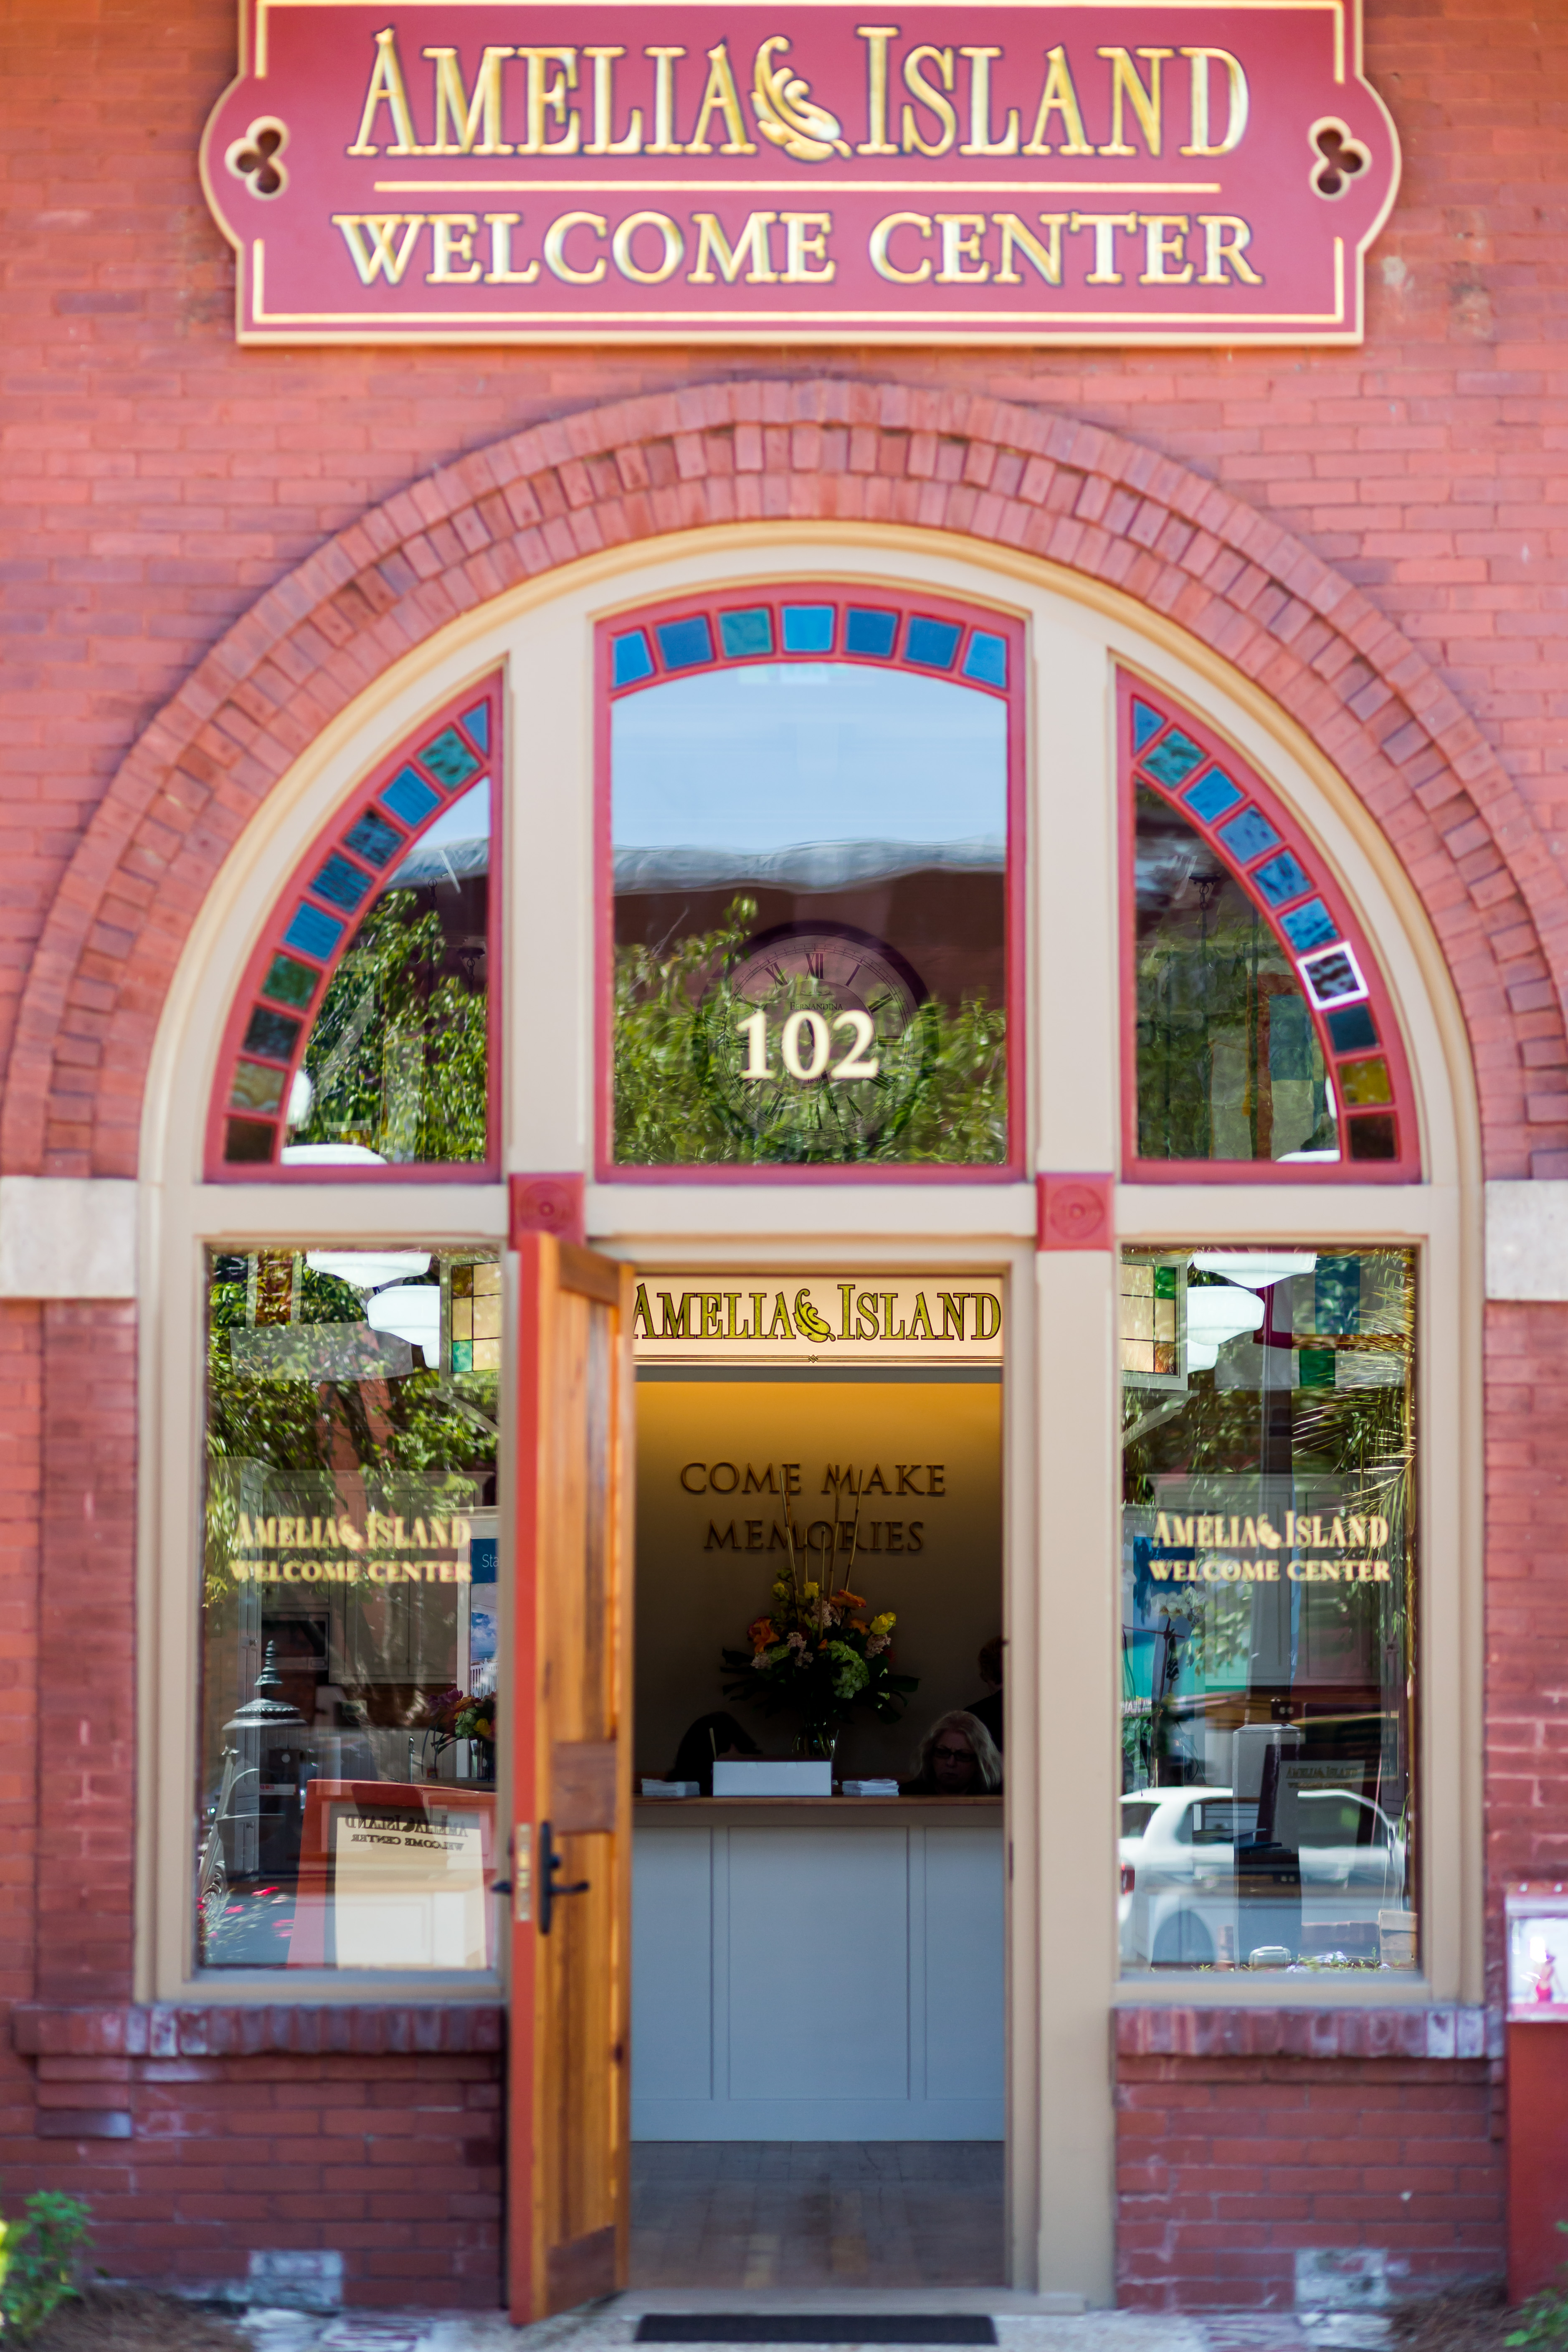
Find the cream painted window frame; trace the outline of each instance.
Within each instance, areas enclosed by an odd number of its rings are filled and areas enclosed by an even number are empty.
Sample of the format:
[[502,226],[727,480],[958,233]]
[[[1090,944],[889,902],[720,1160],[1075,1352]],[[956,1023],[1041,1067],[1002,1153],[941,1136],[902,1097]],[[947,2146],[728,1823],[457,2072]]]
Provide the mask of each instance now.
[[[1464,1028],[1447,967],[1395,852],[1313,743],[1255,687],[1168,621],[1118,593],[1009,551],[900,526],[752,524],[685,534],[584,559],[461,617],[347,706],[277,784],[215,882],[181,959],[155,1044],[142,1130],[140,1527],[138,1998],[200,2001],[496,1999],[498,1981],[328,1972],[280,1986],[277,1972],[190,1974],[203,1250],[213,1244],[504,1240],[503,1186],[204,1184],[200,1150],[223,1013],[271,902],[311,838],[366,768],[450,696],[504,663],[509,697],[501,1150],[506,1171],[583,1171],[590,1242],[644,1265],[777,1264],[985,1267],[1007,1282],[1006,1594],[1013,1663],[1009,1764],[1009,2272],[1015,2283],[1110,2300],[1112,2252],[1111,2011],[1120,2004],[1278,2001],[1268,1986],[1118,1979],[1116,1942],[1117,1579],[1079,1566],[1120,1558],[1115,1252],[1036,1251],[1034,1184],[808,1187],[594,1182],[593,626],[597,620],[689,590],[833,577],[855,587],[911,583],[1020,614],[1029,625],[1028,1032],[1022,1076],[1028,1171],[1119,1171],[1121,1123],[1114,665],[1138,667],[1231,738],[1291,805],[1377,940],[1411,1052],[1426,1181],[1415,1186],[1261,1186],[1224,1179],[1115,1188],[1116,1242],[1411,1242],[1420,1250],[1424,1890],[1427,1969],[1397,1989],[1315,1983],[1293,2005],[1480,1999],[1480,1192],[1477,1112]],[[514,1041],[530,1038],[525,1083]]]

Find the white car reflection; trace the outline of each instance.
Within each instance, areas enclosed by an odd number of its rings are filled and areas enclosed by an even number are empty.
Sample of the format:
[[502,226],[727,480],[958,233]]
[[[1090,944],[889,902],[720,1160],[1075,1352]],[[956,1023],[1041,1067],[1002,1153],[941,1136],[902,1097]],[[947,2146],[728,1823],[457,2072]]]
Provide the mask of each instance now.
[[[1239,1917],[1235,1884],[1235,1840],[1252,1834],[1258,1807],[1236,1801],[1228,1788],[1179,1787],[1132,1792],[1121,1799],[1119,1944],[1123,1966],[1204,1966],[1248,1956],[1237,1947],[1248,1935]],[[1330,1788],[1299,1791],[1301,1948],[1306,1957],[1376,1958],[1378,1910],[1403,1906],[1405,1874],[1405,1843],[1381,1805],[1348,1789]],[[1281,1904],[1279,1934],[1252,1928],[1257,1941],[1294,1941],[1294,1904]]]

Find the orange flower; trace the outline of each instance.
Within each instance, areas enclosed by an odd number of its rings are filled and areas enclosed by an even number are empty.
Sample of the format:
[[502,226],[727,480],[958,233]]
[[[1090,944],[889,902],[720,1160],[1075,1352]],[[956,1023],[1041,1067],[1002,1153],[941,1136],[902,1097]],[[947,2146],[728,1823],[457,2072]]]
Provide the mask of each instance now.
[[865,1598],[845,1589],[833,1595],[834,1605],[842,1608],[862,1608],[867,1605]]
[[765,1617],[754,1622],[748,1629],[749,1637],[752,1640],[754,1651],[760,1652],[777,1639],[776,1633],[771,1619]]

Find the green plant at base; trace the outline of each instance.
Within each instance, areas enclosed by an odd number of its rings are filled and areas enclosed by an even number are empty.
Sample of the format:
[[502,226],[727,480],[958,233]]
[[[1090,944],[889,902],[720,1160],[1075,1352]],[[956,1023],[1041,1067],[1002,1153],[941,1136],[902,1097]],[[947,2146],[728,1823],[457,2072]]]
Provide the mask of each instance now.
[[89,2242],[89,2209],[83,2200],[58,2192],[39,2191],[26,2200],[23,2223],[5,2225],[3,2276],[0,2280],[0,2315],[6,2330],[25,2338],[37,2332],[63,2302],[77,2295],[79,2263]]
[[[1526,2301],[1519,2310],[1520,2326],[1504,2337],[1505,2346],[1531,2347],[1531,2352],[1556,2352],[1556,2347],[1568,2347],[1568,2294],[1561,2288],[1546,2288]],[[1554,2226],[1559,2232],[1568,2235],[1568,2221],[1559,2220]]]

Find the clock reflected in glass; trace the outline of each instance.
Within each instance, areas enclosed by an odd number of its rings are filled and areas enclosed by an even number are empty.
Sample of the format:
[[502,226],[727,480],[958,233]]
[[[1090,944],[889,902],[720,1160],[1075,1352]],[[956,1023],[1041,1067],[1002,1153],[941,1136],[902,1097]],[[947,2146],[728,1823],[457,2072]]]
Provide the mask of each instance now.
[[732,1133],[763,1157],[781,1160],[851,1160],[887,1147],[910,1118],[931,1077],[939,1041],[939,1022],[923,982],[907,959],[884,940],[849,924],[795,920],[752,936],[703,997],[692,1044],[704,1094]]

